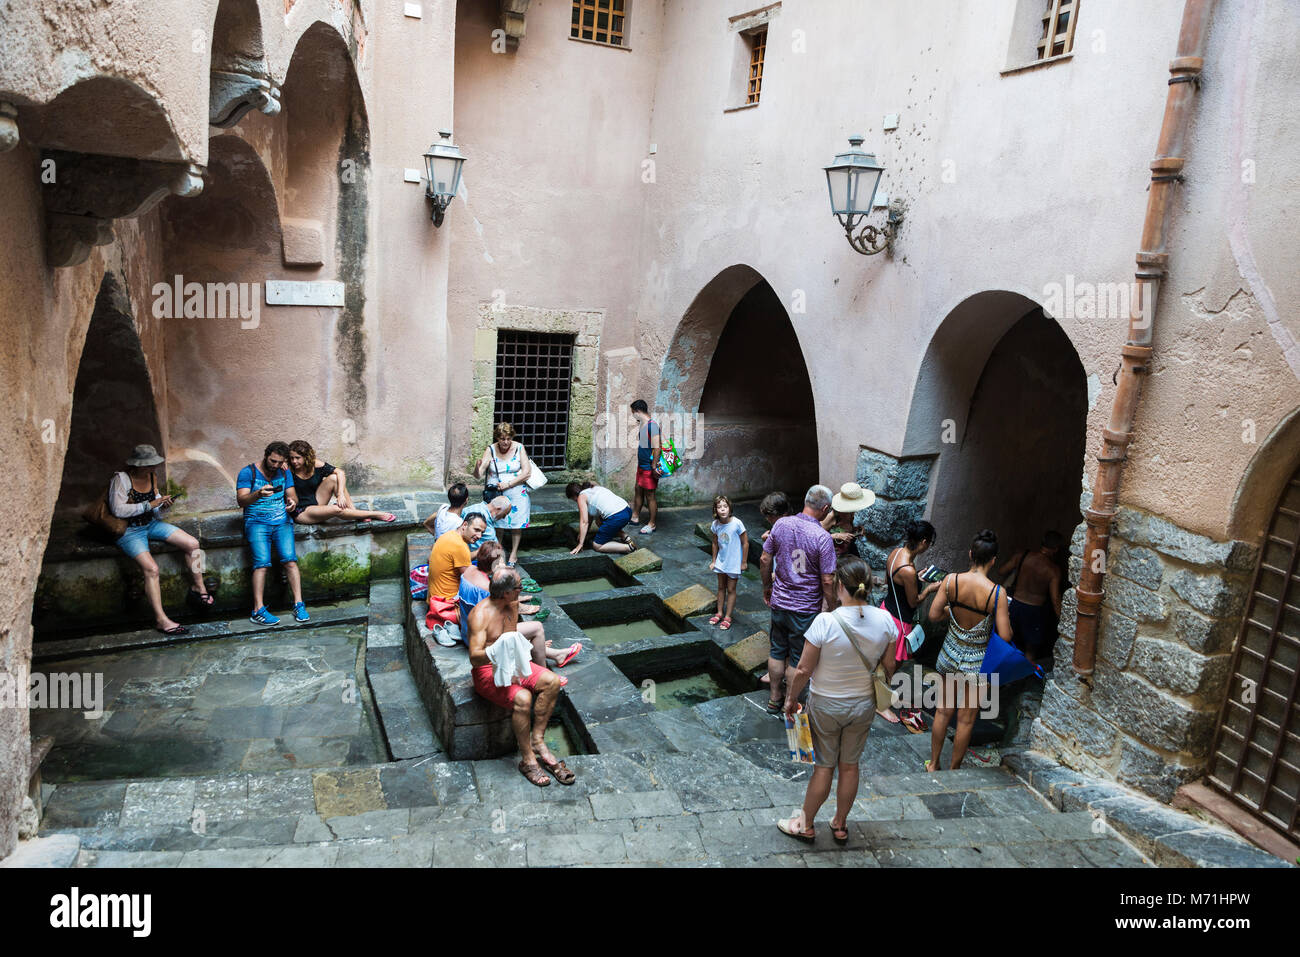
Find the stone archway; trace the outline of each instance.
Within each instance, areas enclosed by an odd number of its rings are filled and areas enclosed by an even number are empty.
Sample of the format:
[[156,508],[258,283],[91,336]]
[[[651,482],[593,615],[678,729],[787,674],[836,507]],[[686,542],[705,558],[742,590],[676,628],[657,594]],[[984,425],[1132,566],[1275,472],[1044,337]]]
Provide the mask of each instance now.
[[914,391],[904,450],[909,455],[934,457],[927,511],[939,534],[934,560],[948,567],[965,568],[967,543],[982,528],[996,530],[1003,555],[1037,545],[1044,531],[1054,529],[1068,539],[1078,521],[1085,453],[1088,400],[1087,378],[1075,348],[1060,326],[1030,299],[1012,292],[988,291],[969,298],[950,312],[931,340]]
[[722,271],[698,293],[683,317],[665,357],[654,412],[688,461],[677,477],[661,486],[661,501],[707,500],[721,491],[736,497],[755,497],[777,488],[801,495],[818,477],[818,456],[813,392],[797,334],[781,301],[763,277],[749,266],[737,265]]

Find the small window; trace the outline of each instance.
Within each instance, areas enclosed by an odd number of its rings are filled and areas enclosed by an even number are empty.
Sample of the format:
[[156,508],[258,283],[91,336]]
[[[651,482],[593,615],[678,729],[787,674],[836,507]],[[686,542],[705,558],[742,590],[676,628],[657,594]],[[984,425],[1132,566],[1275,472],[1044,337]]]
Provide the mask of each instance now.
[[750,43],[750,54],[746,105],[757,104],[760,99],[762,83],[762,76],[767,35],[767,28],[765,27],[747,36]]
[[628,0],[572,0],[571,38],[591,41],[616,46],[625,46],[626,6]]
[[1041,33],[1037,45],[1037,59],[1042,60],[1071,52],[1079,0],[1046,0],[1046,9],[1042,17]]

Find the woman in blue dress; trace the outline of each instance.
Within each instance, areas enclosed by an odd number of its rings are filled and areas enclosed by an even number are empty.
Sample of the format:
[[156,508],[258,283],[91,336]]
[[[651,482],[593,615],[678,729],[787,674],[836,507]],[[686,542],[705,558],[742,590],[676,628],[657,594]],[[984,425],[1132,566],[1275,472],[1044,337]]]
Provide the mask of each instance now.
[[495,521],[496,529],[511,529],[511,544],[507,563],[509,567],[515,567],[523,529],[528,526],[530,518],[530,501],[527,481],[532,471],[532,466],[524,446],[515,439],[515,431],[510,423],[502,422],[495,424],[492,443],[488,445],[474,469],[475,477],[484,477],[486,491],[493,488],[510,500],[511,510],[507,515]]

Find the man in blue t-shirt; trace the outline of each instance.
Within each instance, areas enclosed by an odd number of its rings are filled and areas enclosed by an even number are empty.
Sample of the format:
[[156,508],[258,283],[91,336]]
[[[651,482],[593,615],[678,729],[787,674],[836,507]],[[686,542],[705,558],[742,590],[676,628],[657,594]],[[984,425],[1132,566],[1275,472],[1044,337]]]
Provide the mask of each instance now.
[[263,596],[267,570],[271,566],[272,546],[286,572],[294,598],[294,618],[300,622],[308,621],[309,617],[302,599],[301,578],[296,559],[294,527],[288,514],[298,503],[292,475],[286,466],[290,450],[286,443],[277,440],[267,445],[261,465],[250,464],[241,469],[237,481],[237,502],[244,510],[245,534],[253,554],[253,570],[252,581],[254,608],[250,620],[258,624],[279,624],[279,619],[264,606]]
[[657,509],[656,491],[659,474],[661,447],[661,433],[659,425],[650,418],[648,404],[640,399],[633,402],[630,407],[638,424],[638,458],[632,514],[629,524],[639,524],[643,499],[649,510],[649,520],[641,530],[641,534],[652,534],[656,527]]
[[485,543],[498,541],[495,531],[495,524],[509,514],[511,509],[511,501],[505,496],[497,496],[489,503],[477,503],[462,508],[462,516],[465,521],[472,515],[481,515],[486,523],[486,529],[477,541],[470,545],[471,555],[476,555],[478,551]]

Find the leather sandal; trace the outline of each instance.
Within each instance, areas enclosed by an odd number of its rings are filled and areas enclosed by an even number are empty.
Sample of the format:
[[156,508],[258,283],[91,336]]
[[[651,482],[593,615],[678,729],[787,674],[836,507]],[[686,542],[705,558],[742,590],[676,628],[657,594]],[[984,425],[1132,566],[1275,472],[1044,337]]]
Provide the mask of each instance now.
[[562,785],[569,786],[574,784],[576,780],[576,776],[572,770],[568,768],[563,760],[558,760],[553,763],[549,763],[539,757],[538,760],[541,767],[554,776],[557,781]]
[[518,769],[523,776],[531,783],[538,787],[545,787],[551,785],[551,778],[545,774],[537,762],[526,764],[521,760],[518,764]]

